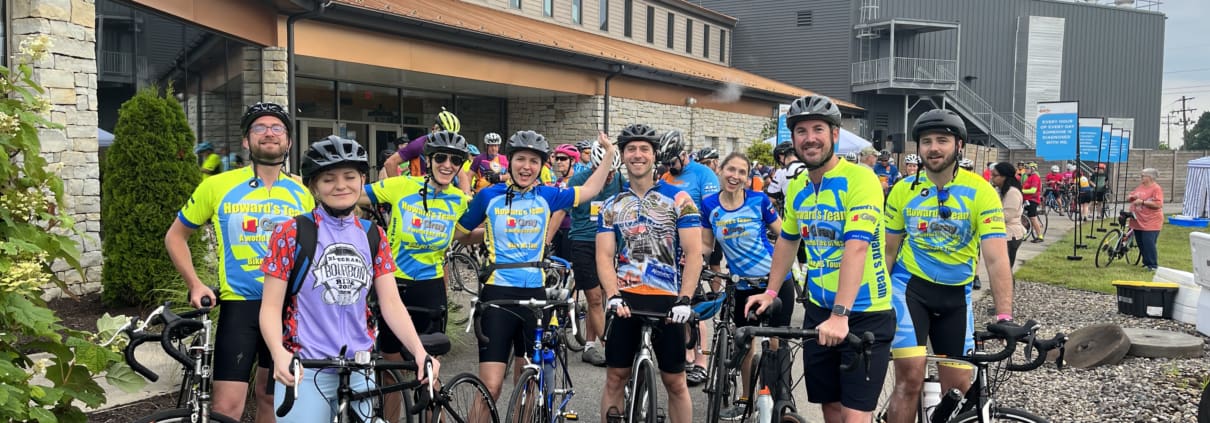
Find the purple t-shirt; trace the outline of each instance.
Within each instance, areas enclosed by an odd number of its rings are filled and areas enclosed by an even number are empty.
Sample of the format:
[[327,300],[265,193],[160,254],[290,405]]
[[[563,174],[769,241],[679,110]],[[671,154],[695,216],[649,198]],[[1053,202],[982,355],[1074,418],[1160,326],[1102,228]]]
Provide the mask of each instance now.
[[504,155],[496,154],[489,157],[487,153],[482,153],[475,156],[472,160],[470,171],[474,174],[484,176],[484,170],[491,170],[497,173],[502,173],[507,171],[508,161]]
[[[287,316],[283,323],[283,342],[287,349],[306,359],[324,359],[338,356],[342,347],[348,345],[346,356],[351,358],[356,351],[371,350],[374,341],[372,319],[366,298],[376,277],[393,274],[395,269],[386,235],[378,227],[380,240],[377,257],[372,257],[363,221],[354,217],[336,218],[329,215],[320,206],[310,215],[317,223],[317,238],[314,260],[296,295],[290,302],[283,304]],[[269,243],[270,251],[260,267],[266,275],[287,281],[295,259],[296,241],[296,221],[292,219],[275,227]]]
[[[412,140],[404,146],[398,149],[397,153],[404,163],[407,163],[410,168],[411,165],[411,161],[422,158],[423,154],[424,146],[427,141],[427,135],[423,135]],[[427,163],[423,160],[419,160],[419,170],[424,173],[427,173]],[[412,175],[416,177],[421,175]]]

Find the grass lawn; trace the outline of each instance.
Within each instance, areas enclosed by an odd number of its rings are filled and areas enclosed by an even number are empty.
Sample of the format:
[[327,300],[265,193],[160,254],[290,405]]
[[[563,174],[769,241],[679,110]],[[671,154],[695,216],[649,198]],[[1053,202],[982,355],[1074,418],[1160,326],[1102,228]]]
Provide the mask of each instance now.
[[[1049,246],[1042,254],[1029,260],[1021,265],[1015,274],[1017,280],[1046,283],[1070,288],[1111,294],[1117,292],[1111,283],[1116,280],[1151,281],[1155,274],[1140,266],[1136,266],[1116,260],[1105,268],[1097,268],[1095,264],[1096,249],[1105,233],[1093,232],[1097,239],[1083,239],[1088,248],[1078,250],[1078,254],[1084,258],[1079,261],[1069,261],[1067,256],[1072,254],[1074,231],[1070,231],[1062,240]],[[1192,272],[1191,251],[1189,240],[1189,233],[1196,231],[1206,232],[1205,228],[1195,228],[1174,226],[1166,223],[1161,231],[1157,244],[1158,265],[1165,267]]]

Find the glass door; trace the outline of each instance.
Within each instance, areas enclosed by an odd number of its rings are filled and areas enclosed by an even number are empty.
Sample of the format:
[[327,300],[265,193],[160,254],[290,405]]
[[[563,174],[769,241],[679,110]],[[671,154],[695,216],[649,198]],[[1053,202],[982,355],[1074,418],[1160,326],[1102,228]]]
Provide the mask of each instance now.
[[[291,149],[297,152],[290,153],[293,157],[296,153],[299,160],[303,156],[309,147],[310,143],[327,137],[336,133],[337,126],[335,121],[330,120],[308,119],[298,119],[298,145]],[[294,169],[289,171],[297,173]]]
[[396,139],[400,136],[401,130],[400,126],[396,124],[386,125],[380,124],[376,124],[371,126],[369,133],[372,137],[366,140],[371,143],[367,147],[371,165],[370,180],[376,180],[378,174],[378,170],[382,168],[385,161],[390,155],[396,153]]

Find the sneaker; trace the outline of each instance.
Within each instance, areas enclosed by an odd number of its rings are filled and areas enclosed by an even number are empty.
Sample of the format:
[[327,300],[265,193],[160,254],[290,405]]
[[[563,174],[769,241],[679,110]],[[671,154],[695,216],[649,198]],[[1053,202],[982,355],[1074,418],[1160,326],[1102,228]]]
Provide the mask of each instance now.
[[724,421],[740,421],[746,411],[746,407],[744,403],[736,403],[729,407],[720,411],[719,418]]
[[1043,243],[1045,239],[1041,238],[1036,238],[1030,241],[1032,243]]
[[601,349],[594,345],[592,346],[586,347],[582,354],[582,361],[583,361],[597,367],[605,367],[605,358]]
[[701,384],[707,379],[707,372],[705,367],[697,365],[691,365],[686,368],[687,378],[687,382],[689,386],[696,386]]
[[981,282],[979,277],[977,275],[973,280],[972,284],[972,288],[975,290],[980,290],[982,286],[981,287]]

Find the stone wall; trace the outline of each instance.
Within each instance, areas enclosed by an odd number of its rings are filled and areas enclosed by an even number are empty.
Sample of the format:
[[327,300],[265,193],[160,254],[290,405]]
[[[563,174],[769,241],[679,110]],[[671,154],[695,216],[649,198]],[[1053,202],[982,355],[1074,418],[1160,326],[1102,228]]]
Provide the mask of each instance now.
[[[761,131],[769,117],[650,102],[617,97],[612,97],[610,105],[611,137],[625,126],[634,123],[646,123],[661,131],[679,129],[686,138],[691,140],[691,147],[695,150],[708,145],[707,138],[717,138],[719,147],[724,155],[737,148],[743,150],[759,140]],[[593,139],[601,127],[604,110],[603,96],[554,96],[540,97],[510,98],[508,106],[508,122],[510,130],[532,129],[544,134],[553,144],[570,143],[584,139]]]
[[288,102],[288,93],[287,56],[285,48],[275,47],[243,47],[243,87],[242,91],[243,101],[240,112],[237,116],[241,116],[244,108],[257,102],[270,102],[285,106]]
[[[52,266],[58,277],[66,282],[74,293],[99,291],[102,259],[100,240],[100,195],[97,133],[97,72],[95,48],[95,0],[13,0],[11,4],[10,26],[11,46],[17,46],[26,38],[47,34],[52,46],[46,58],[35,64],[33,76],[47,91],[45,95],[52,104],[51,121],[64,125],[64,129],[42,129],[39,133],[43,154],[48,160],[51,168],[63,179],[67,212],[75,219],[77,227],[85,234],[83,239],[78,238],[83,277],[64,262],[56,261]],[[46,297],[62,295],[58,287],[48,287]]]

